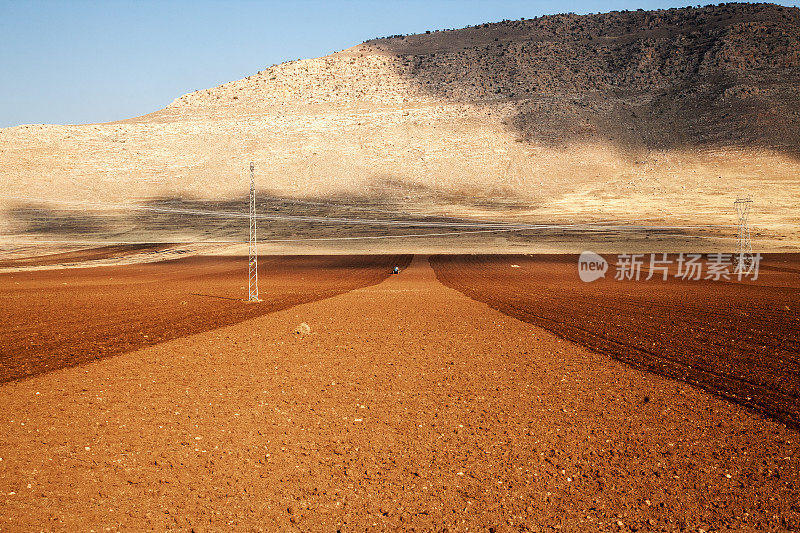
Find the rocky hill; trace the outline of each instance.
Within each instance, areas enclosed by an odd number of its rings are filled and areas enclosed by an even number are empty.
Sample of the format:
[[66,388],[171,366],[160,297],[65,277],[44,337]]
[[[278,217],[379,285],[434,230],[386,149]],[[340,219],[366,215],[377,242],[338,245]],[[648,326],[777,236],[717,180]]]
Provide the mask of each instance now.
[[541,221],[642,220],[713,223],[730,221],[730,204],[737,195],[754,195],[771,238],[793,240],[800,183],[800,9],[766,4],[723,4],[708,7],[584,15],[564,14],[371,40],[329,56],[275,65],[241,80],[184,95],[159,112],[117,123],[80,126],[27,126],[0,130],[0,166],[10,194],[106,202],[152,201],[159,198],[221,201],[243,193],[243,172],[249,160],[256,160],[263,189],[273,196],[313,201],[338,199],[420,209],[447,215],[509,217]]
[[206,108],[217,105],[249,106],[290,102],[399,104],[430,99],[484,104],[508,102],[514,105],[512,125],[528,140],[560,142],[564,138],[593,136],[657,149],[693,145],[760,146],[800,154],[800,9],[767,4],[722,4],[701,8],[622,12],[583,16],[567,14],[489,24],[469,28],[372,40],[332,56],[274,66],[246,79],[181,97],[170,108]]

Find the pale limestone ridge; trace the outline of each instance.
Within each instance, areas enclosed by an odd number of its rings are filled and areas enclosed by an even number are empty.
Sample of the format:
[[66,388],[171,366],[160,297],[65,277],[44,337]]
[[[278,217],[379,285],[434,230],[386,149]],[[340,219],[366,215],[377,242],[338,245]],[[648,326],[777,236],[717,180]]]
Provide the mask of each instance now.
[[354,56],[335,55],[324,57],[283,63],[242,79],[227,83],[212,89],[190,93],[175,100],[167,109],[212,106],[222,106],[283,105],[291,103],[317,104],[334,103],[338,104],[365,103],[402,105],[411,101],[431,101],[432,97],[423,95],[420,85],[411,78],[411,69],[403,64],[402,59],[384,54],[370,54]]
[[[800,241],[800,10],[767,4],[726,4],[701,8],[591,15],[560,15],[371,41],[325,57],[284,63],[220,86],[184,95],[161,111],[115,123],[72,126],[23,126],[0,130],[0,165],[6,196],[119,205],[141,204],[161,199],[227,201],[246,194],[248,162],[257,163],[260,189],[273,196],[312,201],[335,199],[361,204],[373,202],[422,213],[554,223],[613,220],[659,224],[732,224],[732,201],[738,196],[752,196],[757,204],[762,243],[769,238],[775,248]],[[18,232],[51,238],[77,220],[70,215],[62,225],[41,222],[56,211],[37,202],[0,202],[0,234]],[[141,221],[119,227],[93,221],[96,232],[113,232],[117,240],[131,233]],[[199,232],[190,225],[169,229],[182,238],[193,239]],[[162,232],[154,240],[170,241]]]

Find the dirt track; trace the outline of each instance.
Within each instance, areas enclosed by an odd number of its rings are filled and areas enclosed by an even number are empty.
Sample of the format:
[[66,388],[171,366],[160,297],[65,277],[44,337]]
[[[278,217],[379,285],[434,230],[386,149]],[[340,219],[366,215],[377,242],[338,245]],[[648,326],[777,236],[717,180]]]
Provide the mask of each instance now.
[[[183,529],[308,530],[418,529],[573,530],[780,530],[800,527],[799,434],[777,423],[684,384],[632,369],[490,308],[438,283],[423,258],[404,272],[377,285],[74,368],[64,369],[0,386],[0,526],[18,529]],[[293,334],[300,321],[311,325],[310,335]]]
[[659,280],[644,281],[646,271],[641,281],[614,281],[613,274],[592,283],[583,283],[577,276],[577,256],[435,256],[432,261],[440,281],[509,315],[545,328],[567,339],[641,368],[690,383],[777,419],[800,430],[800,254],[769,254],[762,261],[758,279],[739,282]]
[[0,383],[129,351],[149,345],[231,324],[291,306],[324,298],[381,281],[395,265],[406,266],[411,256],[272,256],[261,258],[259,266],[261,305],[244,305],[242,300],[247,298],[246,258],[216,257],[196,257],[152,264],[65,270],[53,270],[0,274],[0,298],[4,317],[0,325]]

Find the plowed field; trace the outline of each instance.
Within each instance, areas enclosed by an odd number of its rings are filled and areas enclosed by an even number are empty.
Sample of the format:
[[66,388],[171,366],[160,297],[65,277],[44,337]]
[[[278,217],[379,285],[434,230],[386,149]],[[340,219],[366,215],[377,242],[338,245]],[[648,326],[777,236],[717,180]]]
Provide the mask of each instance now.
[[6,268],[37,266],[54,266],[67,263],[71,263],[123,257],[141,253],[156,253],[171,248],[169,243],[155,243],[153,244],[123,245],[112,245],[81,249],[72,251],[25,257],[0,260],[0,268]]
[[692,384],[773,417],[795,428],[800,427],[800,257],[796,254],[767,256],[763,259],[758,280],[728,281],[660,279],[658,275],[648,282],[644,280],[618,281],[611,276],[587,284],[579,280],[576,256],[461,255],[432,257],[431,263],[442,283],[514,317],[547,329],[567,339],[640,368]]
[[331,296],[380,282],[388,276],[392,267],[408,265],[411,256],[297,256],[263,257],[259,264],[261,304],[250,304],[242,300],[247,298],[247,258],[215,257],[196,257],[150,264],[78,269],[64,269],[0,274],[0,304],[2,308],[0,327],[0,383],[133,350],[146,346],[232,324],[281,309]]
[[[174,339],[122,355],[0,384],[0,531],[538,531],[602,532],[800,531],[800,443],[795,430],[688,384],[642,371],[502,313],[439,283],[425,258],[419,256],[406,269],[380,283],[223,327]],[[294,287],[326,286],[334,266],[305,270],[304,282],[286,269],[280,278]],[[473,270],[497,275],[481,282],[492,294],[503,281],[501,267],[463,264],[462,276]],[[382,265],[385,259],[342,259],[342,274],[357,272],[353,265]],[[265,261],[264,289],[270,271],[294,261],[299,273],[308,259]],[[204,294],[239,298],[240,286],[216,293],[209,281]],[[217,264],[222,276],[240,278],[214,262],[193,269],[214,280],[208,269]],[[172,281],[152,284],[150,291],[177,294]],[[573,302],[565,302],[560,319],[580,311]],[[197,306],[199,319],[215,322],[210,310]],[[386,275],[379,268],[365,267],[370,280]],[[158,311],[165,324],[178,318],[166,310]],[[101,329],[106,326],[87,308],[84,313]],[[184,272],[181,283],[203,285]],[[555,260],[554,275],[568,271]],[[232,300],[217,299],[219,305],[239,305]],[[309,326],[304,334],[295,333],[302,322]],[[452,267],[436,261],[440,273]]]

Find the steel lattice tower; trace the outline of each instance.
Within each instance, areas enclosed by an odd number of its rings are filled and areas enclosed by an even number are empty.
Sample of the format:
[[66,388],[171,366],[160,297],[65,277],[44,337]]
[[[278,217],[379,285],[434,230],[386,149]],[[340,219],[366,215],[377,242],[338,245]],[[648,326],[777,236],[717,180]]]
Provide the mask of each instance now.
[[734,203],[737,215],[738,222],[737,243],[737,254],[734,263],[737,269],[742,271],[752,269],[753,261],[753,254],[748,219],[752,201],[750,198],[738,198]]
[[249,281],[248,285],[249,291],[248,301],[259,301],[258,288],[257,257],[256,232],[256,217],[255,196],[254,173],[254,163],[250,162],[250,183],[249,206]]

